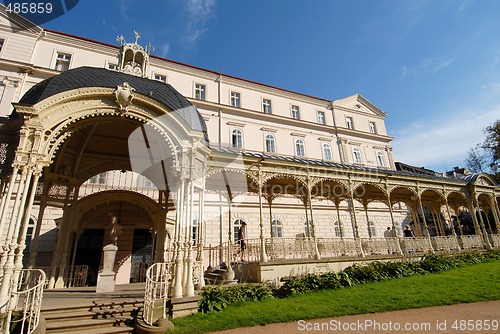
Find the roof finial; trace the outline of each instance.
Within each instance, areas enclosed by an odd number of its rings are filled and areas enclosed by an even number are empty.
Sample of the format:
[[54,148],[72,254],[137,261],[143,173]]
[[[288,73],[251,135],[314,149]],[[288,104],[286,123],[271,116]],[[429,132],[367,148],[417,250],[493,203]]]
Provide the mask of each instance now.
[[134,30],[135,45],[136,44],[138,44],[138,40],[140,37],[140,33]]
[[125,39],[123,35],[121,33],[120,35],[116,37],[116,41],[120,43],[121,47],[124,43],[125,45]]

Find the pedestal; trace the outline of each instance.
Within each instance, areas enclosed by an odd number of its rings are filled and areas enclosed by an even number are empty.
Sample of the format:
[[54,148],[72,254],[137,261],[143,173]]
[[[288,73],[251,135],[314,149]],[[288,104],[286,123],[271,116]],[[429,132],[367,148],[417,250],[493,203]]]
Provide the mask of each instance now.
[[102,292],[113,292],[115,287],[115,273],[113,270],[115,260],[118,247],[112,244],[109,244],[103,247],[104,258],[103,259],[103,268],[98,274],[96,290],[97,293]]

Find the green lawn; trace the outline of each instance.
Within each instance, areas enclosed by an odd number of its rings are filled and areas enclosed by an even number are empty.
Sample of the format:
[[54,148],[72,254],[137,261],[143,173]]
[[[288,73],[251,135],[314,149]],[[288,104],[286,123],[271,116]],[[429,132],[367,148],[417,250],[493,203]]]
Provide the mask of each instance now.
[[213,312],[205,314],[200,313],[190,316],[173,320],[175,327],[172,333],[200,333],[242,327],[261,325],[272,323],[312,319],[345,315],[380,312],[404,309],[491,300],[500,300],[500,260],[472,265],[435,274],[408,277],[338,289],[294,296],[286,299],[267,299],[263,301],[251,302],[243,302],[232,304],[221,312]]

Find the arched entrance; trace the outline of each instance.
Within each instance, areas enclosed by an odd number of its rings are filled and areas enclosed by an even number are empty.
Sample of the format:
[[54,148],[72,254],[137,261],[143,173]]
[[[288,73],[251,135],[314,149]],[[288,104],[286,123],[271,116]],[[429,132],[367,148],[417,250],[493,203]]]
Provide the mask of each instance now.
[[[22,246],[26,237],[27,223],[24,218],[33,212],[39,221],[34,238],[38,239],[43,234],[42,223],[55,225],[56,233],[51,234],[53,249],[39,249],[35,246],[30,256],[30,266],[37,266],[42,251],[50,255],[49,288],[66,286],[66,268],[84,260],[84,249],[92,248],[86,261],[95,269],[100,265],[99,247],[112,243],[118,247],[114,266],[117,283],[127,283],[136,276],[133,262],[149,263],[154,260],[165,261],[168,231],[175,234],[176,257],[182,260],[191,249],[178,241],[184,240],[184,229],[167,226],[167,213],[172,212],[177,225],[187,223],[193,199],[186,200],[192,187],[204,188],[203,178],[193,176],[208,154],[206,127],[203,119],[196,109],[171,86],[143,78],[97,68],[84,67],[64,72],[33,87],[14,107],[23,120],[19,124],[19,141],[8,196],[17,190],[12,208],[20,213],[8,218],[2,211],[1,218],[2,224],[11,224],[9,235],[12,247],[3,259],[2,268],[22,267]],[[119,233],[109,231],[112,220],[118,223]],[[182,262],[176,270],[191,270]]]

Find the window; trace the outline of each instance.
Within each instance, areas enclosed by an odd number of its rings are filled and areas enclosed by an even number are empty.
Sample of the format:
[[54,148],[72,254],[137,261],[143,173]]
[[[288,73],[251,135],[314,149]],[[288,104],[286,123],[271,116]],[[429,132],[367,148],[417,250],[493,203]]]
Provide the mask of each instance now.
[[318,124],[323,124],[324,126],[325,122],[325,113],[322,111],[318,111],[317,114],[317,120]]
[[354,147],[352,150],[353,154],[353,159],[354,163],[362,163],[361,154],[361,152],[359,148],[358,147]]
[[346,125],[348,129],[353,129],[353,121],[351,117],[346,117]]
[[330,144],[326,143],[324,143],[322,144],[323,158],[325,160],[332,160],[332,153]]
[[340,225],[338,221],[335,221],[334,224],[334,233],[336,237],[340,237],[341,236],[340,229]]
[[[242,228],[242,223],[244,222],[246,222],[242,219],[239,218],[235,220],[233,226],[233,241],[235,241],[239,240],[239,230],[241,226]],[[248,238],[247,236],[244,237]]]
[[71,55],[69,54],[62,53],[58,52],[57,55],[56,60],[55,69],[59,71],[65,71],[69,69],[69,67],[71,59]]
[[193,246],[198,244],[198,219],[194,219],[193,221],[192,228],[192,236]]
[[26,247],[24,250],[24,252],[29,252],[30,248],[30,244],[34,234],[35,224],[35,220],[34,222],[33,218],[30,218],[28,223],[28,227],[26,233],[25,245]]
[[305,237],[312,237],[313,235],[312,221],[310,220],[304,222],[304,229]]
[[296,156],[303,157],[305,156],[305,148],[304,141],[301,139],[297,139],[295,142],[295,150]]
[[156,74],[155,72],[154,76],[154,80],[160,81],[165,83],[167,82],[167,78],[166,76],[161,74]]
[[271,229],[271,233],[272,237],[283,237],[283,231],[282,224],[280,220],[273,220],[272,223]]
[[230,95],[230,105],[234,107],[241,107],[241,97],[240,93],[236,92],[231,92]]
[[374,222],[369,221],[368,223],[368,227],[371,235],[371,237],[375,237],[376,235],[376,228]]
[[88,180],[88,183],[91,184],[105,184],[107,179],[107,173],[103,172],[105,173],[102,173],[95,175]]
[[300,111],[298,106],[292,105],[291,108],[291,118],[294,119],[298,119],[296,120],[300,119]]
[[241,129],[235,129],[232,131],[231,146],[235,148],[242,148],[242,133]]
[[272,112],[271,104],[271,100],[267,99],[263,99],[262,104],[263,111],[264,113],[271,114]]
[[118,65],[116,64],[108,63],[107,65],[107,69],[114,71],[118,71]]
[[5,40],[4,39],[0,39],[0,53],[3,49],[3,47],[5,43]]
[[377,151],[377,165],[381,167],[386,167],[384,153],[379,151],[378,153]]
[[274,135],[270,134],[267,134],[265,138],[265,148],[266,152],[271,153],[276,153],[276,146],[275,139]]
[[369,122],[370,133],[376,134],[377,133],[376,130],[376,126],[374,122]]
[[195,84],[195,98],[199,100],[205,100],[206,98],[206,86],[202,84],[197,84],[199,83]]

